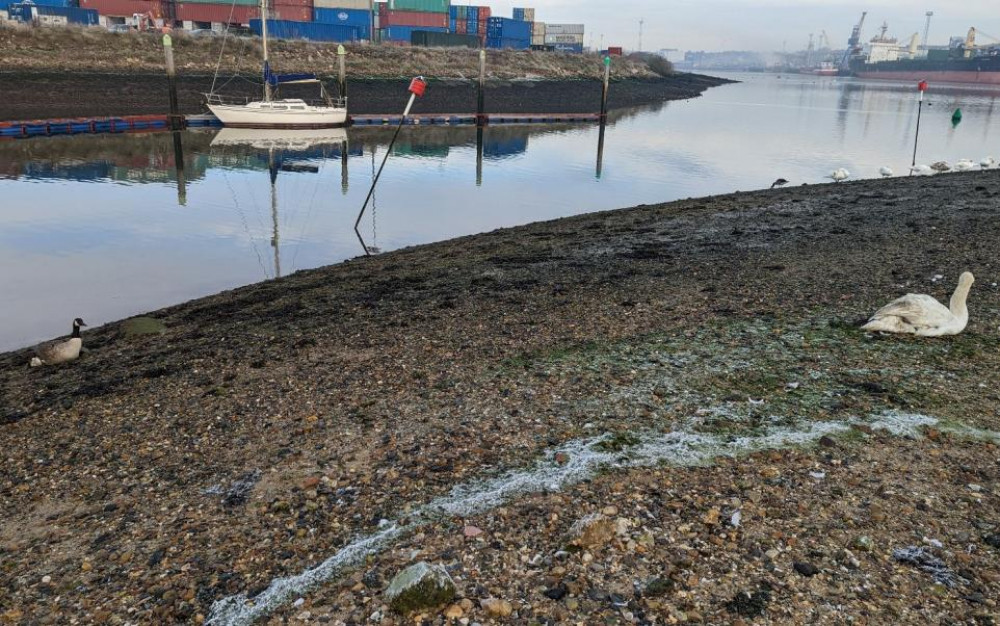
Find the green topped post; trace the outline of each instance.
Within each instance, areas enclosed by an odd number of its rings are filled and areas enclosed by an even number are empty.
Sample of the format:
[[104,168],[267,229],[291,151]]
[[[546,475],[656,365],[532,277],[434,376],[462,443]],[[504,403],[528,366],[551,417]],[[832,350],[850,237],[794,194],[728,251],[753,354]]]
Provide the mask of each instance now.
[[604,64],[605,68],[603,84],[600,120],[601,124],[606,123],[607,115],[607,104],[609,92],[610,73],[611,65],[611,59],[609,55],[604,58]]
[[339,93],[341,98],[346,98],[346,68],[345,64],[346,50],[343,45],[338,45],[337,53],[338,57],[339,81],[338,79]]

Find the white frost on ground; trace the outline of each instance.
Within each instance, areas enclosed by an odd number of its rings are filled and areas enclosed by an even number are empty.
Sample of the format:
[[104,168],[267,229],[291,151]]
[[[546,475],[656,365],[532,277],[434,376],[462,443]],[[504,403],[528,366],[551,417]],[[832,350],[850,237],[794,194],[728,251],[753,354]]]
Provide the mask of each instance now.
[[378,532],[357,539],[320,564],[296,576],[275,579],[266,590],[251,599],[244,594],[227,597],[213,604],[207,623],[218,626],[234,626],[248,624],[267,615],[317,586],[336,577],[347,569],[363,562],[367,556],[380,552],[394,541],[441,516],[472,516],[495,508],[519,496],[567,488],[593,476],[604,467],[645,467],[667,464],[678,466],[704,465],[721,456],[734,457],[762,451],[808,445],[824,436],[847,432],[856,424],[887,431],[896,436],[918,436],[924,426],[935,426],[962,436],[1000,442],[1000,433],[961,426],[946,426],[930,416],[889,411],[868,420],[852,420],[840,422],[808,422],[799,427],[772,428],[757,436],[728,436],[677,431],[668,433],[645,433],[638,444],[617,452],[601,445],[609,437],[599,437],[573,441],[549,452],[530,469],[510,471],[495,478],[458,485],[446,496],[436,499],[412,512],[406,526],[394,521]]

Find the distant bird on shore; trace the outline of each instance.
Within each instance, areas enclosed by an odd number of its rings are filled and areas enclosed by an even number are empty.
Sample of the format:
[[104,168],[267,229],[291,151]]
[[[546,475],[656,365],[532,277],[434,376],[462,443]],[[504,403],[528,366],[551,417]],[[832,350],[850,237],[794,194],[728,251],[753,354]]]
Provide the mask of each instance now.
[[789,183],[789,181],[783,178],[779,178],[773,182],[771,186],[771,190],[777,187],[781,187]]
[[992,156],[988,156],[981,160],[980,165],[981,169],[991,169],[996,167],[997,162]]
[[932,167],[925,164],[921,164],[910,168],[910,175],[926,176],[930,176],[936,173]]
[[977,166],[972,160],[968,159],[960,159],[956,164],[954,168],[956,172],[957,171],[964,172],[973,170]]
[[894,176],[894,172],[891,167],[886,166],[882,166],[879,171],[882,177],[886,178]]
[[964,272],[960,277],[958,286],[950,299],[950,306],[946,307],[929,295],[919,294],[908,294],[897,299],[878,310],[862,328],[869,331],[910,334],[925,336],[957,335],[965,329],[968,321],[967,297],[975,277],[969,272]]
[[844,168],[838,168],[831,173],[828,177],[832,179],[835,182],[842,182],[850,177],[850,172]]
[[935,171],[943,173],[952,170],[951,166],[945,161],[939,161],[930,165],[930,168]]
[[82,347],[82,339],[80,333],[80,328],[86,325],[81,318],[76,318],[72,325],[72,334],[68,339],[45,342],[33,348],[37,356],[32,358],[30,362],[30,367],[62,363],[78,358]]

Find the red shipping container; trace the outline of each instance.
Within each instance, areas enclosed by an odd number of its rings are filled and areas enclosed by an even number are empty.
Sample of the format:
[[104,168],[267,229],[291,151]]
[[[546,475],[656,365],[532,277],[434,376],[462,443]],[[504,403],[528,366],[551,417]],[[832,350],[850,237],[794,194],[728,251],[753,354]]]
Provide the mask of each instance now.
[[[288,20],[292,21],[307,22],[313,21],[313,10],[311,6],[307,7],[297,6],[291,6],[279,4],[275,4],[272,8],[270,12],[271,19]],[[259,9],[257,12],[259,18]]]
[[415,26],[449,28],[449,13],[439,13],[393,10],[386,10],[380,13],[380,27],[385,28],[392,26]]
[[608,56],[623,56],[623,47],[608,47]]
[[248,25],[250,19],[259,17],[259,8],[247,6],[185,3],[181,2],[175,5],[175,19],[183,21],[229,23]]
[[461,20],[456,21],[456,34],[467,34],[467,28],[468,22]]
[[491,12],[491,8],[488,6],[479,6],[479,12],[478,16],[480,22],[486,22],[492,16]]
[[79,4],[80,8],[97,10],[99,14],[118,17],[131,17],[136,13],[144,15],[151,14],[155,19],[163,16],[162,3],[158,0],[80,0]]

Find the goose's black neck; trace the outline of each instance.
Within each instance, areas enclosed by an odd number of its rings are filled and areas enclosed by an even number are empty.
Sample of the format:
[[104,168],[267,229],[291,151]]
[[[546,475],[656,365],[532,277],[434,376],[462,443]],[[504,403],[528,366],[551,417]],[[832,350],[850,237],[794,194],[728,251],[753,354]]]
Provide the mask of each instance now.
[[81,334],[80,326],[74,323],[71,338],[81,338]]

